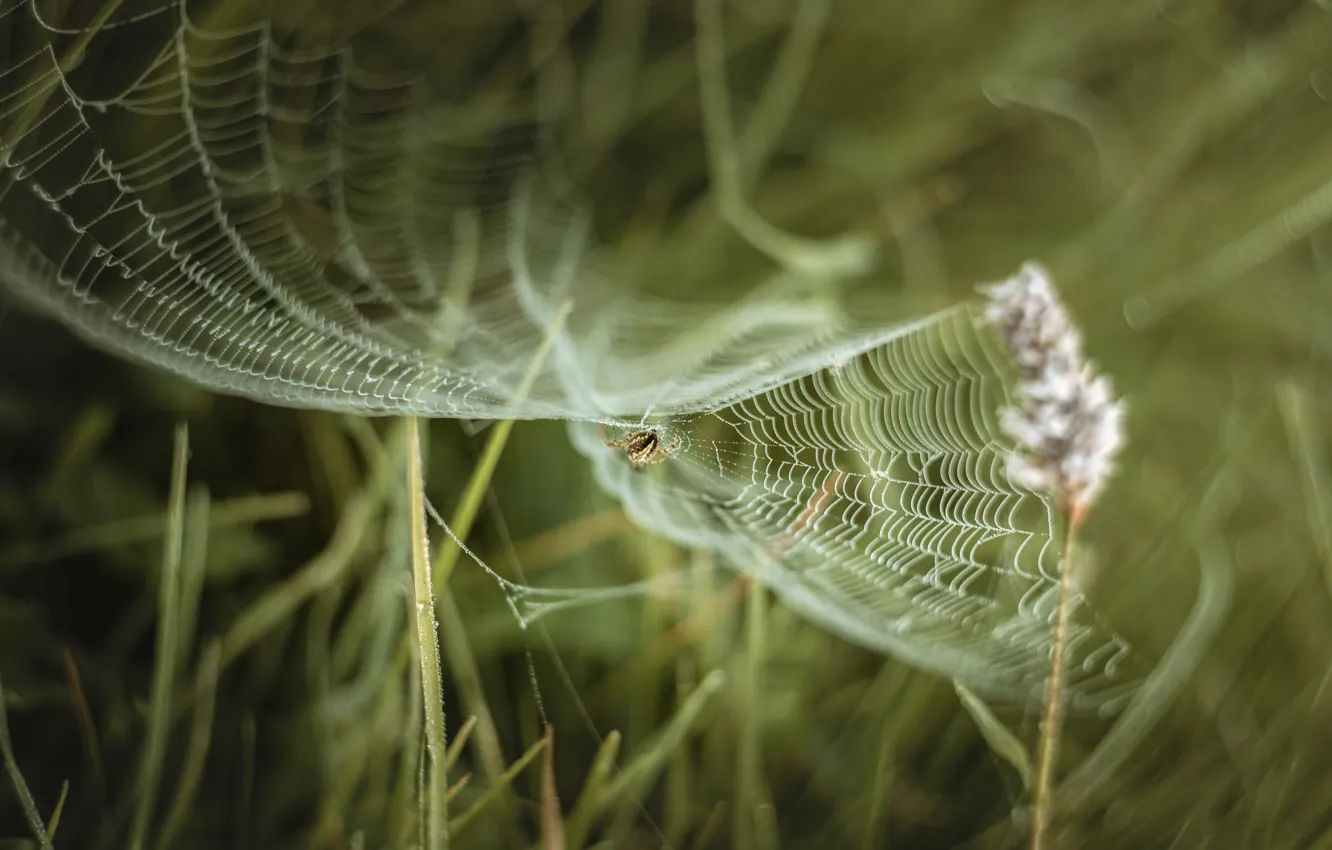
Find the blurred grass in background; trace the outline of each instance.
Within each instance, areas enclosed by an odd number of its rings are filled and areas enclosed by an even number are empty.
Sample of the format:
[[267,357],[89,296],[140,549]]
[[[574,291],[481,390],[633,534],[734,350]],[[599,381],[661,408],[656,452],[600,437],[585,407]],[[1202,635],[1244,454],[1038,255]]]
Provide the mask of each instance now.
[[[1327,458],[1332,315],[1332,10],[1317,2],[953,2],[928,5],[839,0],[831,5],[806,82],[767,172],[748,195],[758,211],[792,232],[822,235],[868,225],[885,239],[883,267],[837,296],[885,322],[958,301],[1032,256],[1052,265],[1098,359],[1131,403],[1129,452],[1086,537],[1089,584],[1101,614],[1155,660],[1193,623],[1185,686],[1114,771],[1075,773],[1114,722],[1074,717],[1063,763],[1081,804],[1062,818],[1063,847],[1332,848],[1332,487]],[[208,394],[86,349],[56,326],[13,310],[0,319],[0,665],[14,758],[44,820],[60,809],[56,846],[220,848],[407,848],[419,842],[422,723],[419,671],[410,649],[410,554],[401,423],[277,409]],[[708,557],[638,533],[596,489],[559,423],[519,423],[503,453],[467,543],[501,574],[604,585],[685,569],[686,590],[553,615],[542,630],[520,630],[493,580],[462,557],[440,602],[445,707],[451,751],[453,847],[527,847],[552,834],[543,816],[542,760],[551,757],[569,847],[1020,847],[1026,794],[1018,774],[986,742],[950,684],[848,645],[800,621]],[[697,199],[707,188],[688,4],[565,4],[571,56],[595,51],[598,16],[647,16],[643,96],[623,137],[599,150],[596,135],[561,140],[608,243],[649,246],[634,256],[649,290],[720,301],[737,298],[771,266]],[[467,36],[481,22],[518,27],[508,5],[408,3],[393,8],[315,3],[274,11],[287,27],[355,29],[373,18],[386,53],[458,52],[464,70],[495,46]],[[785,33],[809,4],[747,0],[725,6],[733,101],[741,113],[757,99]],[[452,517],[490,432],[439,420],[428,425],[426,492],[443,517]],[[996,706],[999,719],[1031,746],[1038,712]],[[189,422],[188,483],[173,482],[173,428]],[[27,835],[24,811],[14,794],[0,796],[3,834]],[[539,753],[548,719],[554,748]]]

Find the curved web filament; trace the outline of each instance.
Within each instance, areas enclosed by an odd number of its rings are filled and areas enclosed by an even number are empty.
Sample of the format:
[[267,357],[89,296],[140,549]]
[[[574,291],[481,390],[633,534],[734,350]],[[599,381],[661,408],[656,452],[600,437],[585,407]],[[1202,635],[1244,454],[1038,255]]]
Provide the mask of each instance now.
[[[679,441],[665,462],[634,470],[623,452],[606,447],[592,425],[570,424],[575,443],[594,462],[600,483],[619,497],[636,521],[687,545],[718,549],[738,569],[761,580],[810,619],[855,642],[951,677],[997,697],[1038,704],[1047,673],[1057,585],[1050,507],[1008,479],[1004,463],[1008,453],[994,413],[1004,405],[1005,382],[990,342],[969,310],[956,308],[854,357],[704,415],[666,420],[659,425],[664,445]],[[1130,651],[1126,640],[1103,629],[1077,598],[1068,694],[1075,707],[1113,711],[1135,686],[1126,669]]]
[[[77,2],[57,21],[40,15],[41,4],[0,0],[0,282],[26,301],[108,350],[159,366],[207,387],[272,403],[355,412],[477,418],[602,417],[644,408],[676,413],[703,410],[808,370],[846,340],[841,310],[810,295],[808,285],[780,271],[731,308],[647,296],[592,237],[590,206],[561,172],[549,145],[571,118],[561,87],[568,68],[522,44],[462,58],[440,49],[421,57],[387,53],[372,26],[343,37],[312,37],[278,23],[259,4],[126,0],[101,19],[99,3]],[[561,305],[572,297],[576,307],[533,388],[515,405],[522,374]],[[511,69],[478,91],[452,91],[479,72],[473,67]]]
[[[860,643],[1019,700],[1037,699],[1046,667],[1054,582],[1048,508],[1004,477],[1004,447],[993,418],[1005,393],[998,369],[964,311],[889,331],[858,331],[824,286],[780,268],[730,307],[647,296],[593,237],[590,206],[555,169],[544,148],[568,118],[563,62],[554,77],[526,45],[477,61],[519,71],[485,98],[448,89],[470,69],[441,50],[425,56],[388,56],[371,31],[304,42],[255,4],[130,0],[113,7],[75,1],[58,22],[41,16],[43,4],[0,0],[0,284],[105,349],[167,369],[203,386],[275,404],[369,413],[478,418],[569,418],[575,442],[639,522],[687,544],[717,548],[739,569],[761,578],[810,618]],[[1120,672],[1127,647],[1086,618],[1073,638],[1075,703],[1109,707],[1128,686]],[[595,422],[646,410],[664,417],[671,457],[641,471],[600,441]],[[575,306],[529,392],[516,392],[559,310],[570,299]]]

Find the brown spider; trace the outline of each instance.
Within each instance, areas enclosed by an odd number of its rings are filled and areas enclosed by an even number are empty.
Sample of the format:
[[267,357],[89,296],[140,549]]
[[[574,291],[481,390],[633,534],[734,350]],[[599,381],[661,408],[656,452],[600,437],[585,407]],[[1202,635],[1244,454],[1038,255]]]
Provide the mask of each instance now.
[[656,429],[645,427],[633,431],[623,438],[616,440],[607,440],[603,430],[600,437],[607,447],[615,449],[624,449],[632,467],[636,469],[666,460],[679,443],[678,438],[668,446],[662,446],[660,433]]

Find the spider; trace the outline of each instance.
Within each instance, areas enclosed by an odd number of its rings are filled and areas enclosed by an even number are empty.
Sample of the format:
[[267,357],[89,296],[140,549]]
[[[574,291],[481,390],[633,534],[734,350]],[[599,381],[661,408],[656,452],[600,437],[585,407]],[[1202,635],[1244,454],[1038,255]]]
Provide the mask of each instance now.
[[632,467],[636,469],[664,461],[679,444],[678,438],[668,446],[662,446],[660,433],[656,429],[646,427],[640,428],[617,440],[607,440],[603,430],[601,435],[602,441],[607,447],[615,449],[624,449]]

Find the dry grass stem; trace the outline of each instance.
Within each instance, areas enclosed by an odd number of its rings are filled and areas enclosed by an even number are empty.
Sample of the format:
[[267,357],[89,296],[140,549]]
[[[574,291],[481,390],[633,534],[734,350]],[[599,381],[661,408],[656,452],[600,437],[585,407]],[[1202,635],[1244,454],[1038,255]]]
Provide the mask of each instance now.
[[1060,299],[1048,271],[1034,263],[1027,263],[1009,280],[982,288],[990,299],[985,314],[1018,368],[1016,402],[1003,413],[1003,429],[1016,446],[1009,457],[1008,472],[1016,483],[1054,500],[1066,516],[1058,573],[1049,674],[1047,680],[1029,824],[1029,850],[1045,849],[1050,826],[1063,716],[1070,621],[1076,596],[1074,558],[1077,533],[1114,470],[1116,458],[1123,441],[1123,404],[1114,399],[1110,384],[1083,356],[1081,335]]

